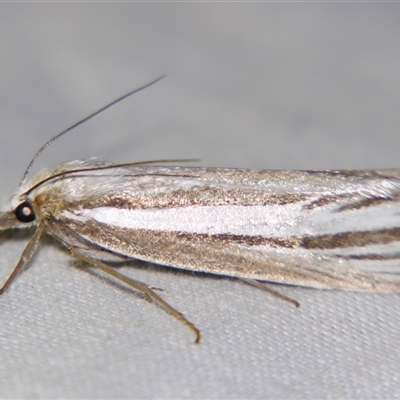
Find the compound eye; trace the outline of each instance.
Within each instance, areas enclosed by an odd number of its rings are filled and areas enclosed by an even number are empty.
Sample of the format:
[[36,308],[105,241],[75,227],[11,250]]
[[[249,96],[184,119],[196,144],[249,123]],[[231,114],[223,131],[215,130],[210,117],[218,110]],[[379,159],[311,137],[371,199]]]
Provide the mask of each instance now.
[[14,211],[14,212],[17,218],[20,222],[26,222],[26,223],[34,221],[36,217],[35,214],[33,207],[29,202],[22,202]]

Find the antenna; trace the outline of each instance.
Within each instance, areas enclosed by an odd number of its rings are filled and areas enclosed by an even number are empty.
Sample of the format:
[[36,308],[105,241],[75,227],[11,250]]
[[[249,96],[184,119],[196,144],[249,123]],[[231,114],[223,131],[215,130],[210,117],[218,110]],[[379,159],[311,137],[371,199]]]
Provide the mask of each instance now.
[[82,119],[66,129],[55,136],[45,143],[37,152],[31,161],[26,170],[24,174],[22,182],[25,181],[33,165],[44,150],[54,142],[70,131],[97,115],[126,98],[142,90],[147,88],[160,80],[166,76],[162,75],[154,80],[142,86],[131,91],[120,97],[103,107],[86,117]]

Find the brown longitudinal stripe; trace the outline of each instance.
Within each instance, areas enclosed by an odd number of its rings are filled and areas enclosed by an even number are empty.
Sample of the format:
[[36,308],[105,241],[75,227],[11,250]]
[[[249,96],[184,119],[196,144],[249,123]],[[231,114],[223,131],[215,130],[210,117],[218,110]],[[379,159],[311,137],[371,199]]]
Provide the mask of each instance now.
[[334,234],[327,234],[316,236],[293,236],[289,238],[270,237],[266,237],[258,235],[253,236],[249,235],[219,234],[190,234],[182,232],[178,234],[180,239],[191,241],[199,240],[200,241],[212,239],[214,243],[233,244],[238,244],[250,246],[260,246],[264,245],[276,248],[292,248],[301,247],[307,249],[329,249],[355,247],[360,247],[377,244],[387,244],[396,241],[400,241],[400,228],[386,229],[373,231],[345,232]]
[[394,200],[391,198],[379,198],[376,197],[372,198],[366,198],[360,201],[354,202],[341,206],[337,211],[339,212],[360,209],[364,207],[369,207],[378,205],[388,201],[392,202]]
[[400,228],[395,228],[369,231],[349,232],[345,232],[334,234],[327,234],[316,236],[306,236],[301,239],[301,247],[308,249],[328,249],[354,247],[360,247],[377,244],[385,244],[400,240]]
[[381,261],[388,260],[395,260],[400,259],[400,253],[386,254],[382,254],[370,253],[368,254],[362,254],[340,255],[335,255],[338,257],[343,259],[354,260],[369,260],[375,261],[383,260]]
[[347,169],[343,170],[310,170],[304,171],[310,175],[320,175],[322,174],[328,177],[341,177],[345,179],[349,178],[374,179],[379,179],[386,178],[391,179],[397,177],[397,175],[393,175],[390,171],[381,170],[381,171],[377,170],[365,169]]
[[[350,199],[355,195],[351,193],[347,194],[343,194],[333,195],[334,194],[326,195],[322,196],[315,200],[303,206],[303,209],[307,210],[311,210],[320,207],[333,203],[335,203],[339,201],[344,201],[342,200],[348,198]],[[340,208],[339,211],[341,211]]]
[[341,206],[335,212],[341,212],[345,211],[356,210],[366,207],[370,207],[378,205],[387,202],[400,201],[400,194],[395,194],[391,197],[379,197],[365,198],[360,200],[352,201],[351,200],[353,198],[359,199],[359,194],[355,193],[347,193],[349,194],[327,195],[323,196],[305,205],[303,208],[307,210],[311,210],[320,207],[333,203],[338,202],[338,201],[343,202],[346,198],[350,201],[348,203]]
[[109,196],[104,196],[89,200],[79,206],[89,209],[105,206],[121,209],[163,209],[180,207],[180,208],[192,206],[221,206],[225,205],[236,206],[254,206],[277,205],[284,205],[307,201],[310,195],[299,193],[269,193],[262,190],[250,190],[239,188],[234,188],[228,189],[223,187],[209,186],[193,186],[188,189],[179,189],[171,191],[162,191],[158,192],[150,191],[143,191],[132,194],[123,192],[113,193]]
[[258,235],[250,236],[252,235],[219,234],[201,234],[199,233],[193,234],[182,232],[178,232],[177,234],[180,240],[192,242],[199,241],[199,242],[212,240],[214,243],[229,244],[237,244],[249,246],[256,246],[267,245],[276,248],[293,248],[298,247],[301,243],[301,238],[294,237],[290,238],[282,238],[266,237]]

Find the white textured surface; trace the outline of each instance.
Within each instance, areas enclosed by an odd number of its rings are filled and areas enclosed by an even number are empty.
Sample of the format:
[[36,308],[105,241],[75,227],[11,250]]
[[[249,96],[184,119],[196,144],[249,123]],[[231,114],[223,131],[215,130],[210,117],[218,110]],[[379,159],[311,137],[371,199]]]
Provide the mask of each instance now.
[[[202,157],[202,165],[265,168],[294,168],[399,167],[400,89],[399,4],[235,3],[172,4],[119,3],[109,4],[1,3],[0,8],[0,115],[1,127],[0,168],[2,197],[10,196],[34,151],[50,136],[116,96],[165,72],[168,78],[87,124],[45,153],[36,167],[53,166],[63,160],[102,155],[115,162],[163,158]],[[10,398],[399,398],[400,324],[400,296],[334,292],[281,287],[281,291],[301,302],[300,310],[234,280],[199,276],[144,266],[121,268],[128,275],[167,291],[160,293],[202,330],[203,342],[195,347],[192,333],[156,306],[93,275],[67,267],[73,263],[65,251],[52,242],[46,241],[29,269],[20,275],[9,291],[0,298],[0,397]],[[0,279],[5,279],[24,247],[20,237],[0,242]]]

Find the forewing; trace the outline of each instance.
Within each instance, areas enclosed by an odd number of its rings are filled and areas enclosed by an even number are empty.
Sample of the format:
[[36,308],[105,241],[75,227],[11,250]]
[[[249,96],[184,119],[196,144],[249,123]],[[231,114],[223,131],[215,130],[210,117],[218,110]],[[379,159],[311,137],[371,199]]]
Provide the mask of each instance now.
[[[185,269],[313,287],[383,291],[400,291],[400,219],[398,171],[324,171],[298,172],[187,168],[134,167],[111,170],[104,176],[71,178],[76,184],[79,179],[92,183],[92,196],[83,199],[70,197],[70,203],[53,221],[69,228],[97,248],[96,257],[102,259],[102,254],[115,254]],[[62,239],[53,229],[55,235]]]

